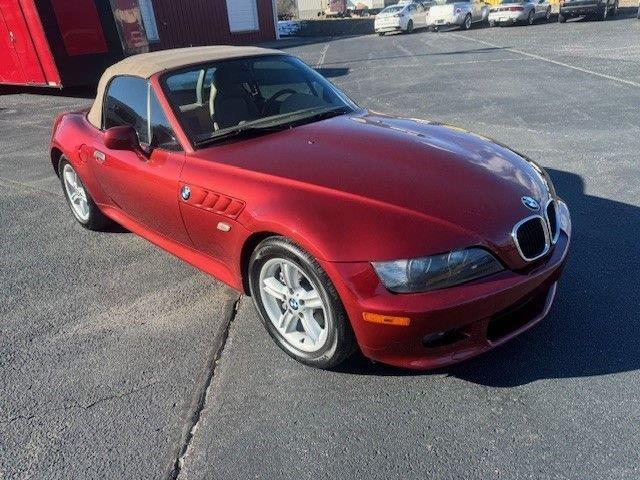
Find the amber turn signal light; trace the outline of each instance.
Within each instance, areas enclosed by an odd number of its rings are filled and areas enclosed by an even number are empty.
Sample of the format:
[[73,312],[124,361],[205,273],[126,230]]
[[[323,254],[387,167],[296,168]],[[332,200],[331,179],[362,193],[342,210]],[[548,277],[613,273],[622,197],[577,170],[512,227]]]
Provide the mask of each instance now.
[[383,324],[399,326],[409,326],[410,322],[410,317],[401,317],[385,315],[378,314],[367,312],[363,312],[363,319],[369,322]]

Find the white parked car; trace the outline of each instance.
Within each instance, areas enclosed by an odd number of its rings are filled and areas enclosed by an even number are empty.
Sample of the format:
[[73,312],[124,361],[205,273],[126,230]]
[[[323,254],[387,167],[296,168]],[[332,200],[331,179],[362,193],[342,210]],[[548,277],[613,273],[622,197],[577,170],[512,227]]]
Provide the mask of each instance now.
[[499,25],[516,24],[516,23],[530,25],[534,23],[537,19],[544,18],[548,20],[551,16],[551,6],[548,0],[504,0],[499,4],[491,7],[489,15],[489,22],[491,26]]
[[441,27],[456,26],[466,30],[470,29],[473,23],[482,22],[487,22],[489,13],[489,8],[487,4],[480,0],[436,0],[436,4],[429,9],[427,17],[427,24],[430,29],[436,31]]
[[426,26],[426,17],[427,13],[422,4],[416,3],[407,3],[389,6],[376,15],[374,23],[375,32],[381,35],[390,32],[403,32],[410,33],[416,28],[421,28]]

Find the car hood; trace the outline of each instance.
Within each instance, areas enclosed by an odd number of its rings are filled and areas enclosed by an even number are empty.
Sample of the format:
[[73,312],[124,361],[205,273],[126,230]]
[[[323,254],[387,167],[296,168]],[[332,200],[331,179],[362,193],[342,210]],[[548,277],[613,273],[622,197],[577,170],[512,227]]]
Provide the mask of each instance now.
[[196,153],[244,169],[311,185],[365,199],[438,222],[464,233],[470,242],[502,244],[506,242],[515,223],[533,213],[521,201],[522,196],[531,196],[543,205],[548,196],[548,185],[544,171],[533,162],[500,144],[484,137],[450,125],[413,119],[407,119],[367,112],[359,112],[228,144],[224,148],[210,147]]

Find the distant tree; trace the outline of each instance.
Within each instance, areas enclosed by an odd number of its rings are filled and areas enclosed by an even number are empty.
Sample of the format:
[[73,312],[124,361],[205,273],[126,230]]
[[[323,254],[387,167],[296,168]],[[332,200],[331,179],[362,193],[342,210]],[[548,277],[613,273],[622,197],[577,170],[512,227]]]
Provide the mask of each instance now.
[[290,19],[297,16],[296,5],[295,0],[276,0],[277,15],[279,19],[283,20]]

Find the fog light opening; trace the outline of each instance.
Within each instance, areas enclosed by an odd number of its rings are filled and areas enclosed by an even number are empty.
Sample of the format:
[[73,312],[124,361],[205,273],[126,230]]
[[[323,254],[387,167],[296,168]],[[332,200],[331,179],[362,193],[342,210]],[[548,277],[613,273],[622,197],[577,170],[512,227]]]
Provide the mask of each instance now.
[[424,336],[422,342],[424,347],[429,348],[437,348],[446,346],[451,345],[467,338],[467,337],[464,333],[457,329],[452,329],[450,330],[438,332]]

